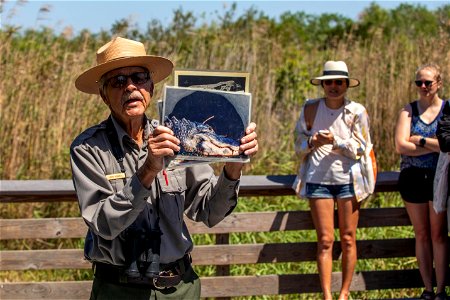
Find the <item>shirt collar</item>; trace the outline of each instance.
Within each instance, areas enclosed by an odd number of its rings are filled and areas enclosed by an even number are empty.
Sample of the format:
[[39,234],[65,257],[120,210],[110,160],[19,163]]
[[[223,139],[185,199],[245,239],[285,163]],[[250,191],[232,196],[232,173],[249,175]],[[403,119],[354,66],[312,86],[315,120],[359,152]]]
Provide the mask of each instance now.
[[[125,137],[127,137],[127,139],[131,140],[131,138],[127,133],[121,126],[117,121],[114,116],[111,115],[112,121],[118,136],[120,146],[124,151],[124,146],[123,142]],[[144,129],[143,146],[141,147],[147,147],[148,139],[151,133],[151,129],[150,122],[146,115],[144,115],[144,122],[145,126]]]

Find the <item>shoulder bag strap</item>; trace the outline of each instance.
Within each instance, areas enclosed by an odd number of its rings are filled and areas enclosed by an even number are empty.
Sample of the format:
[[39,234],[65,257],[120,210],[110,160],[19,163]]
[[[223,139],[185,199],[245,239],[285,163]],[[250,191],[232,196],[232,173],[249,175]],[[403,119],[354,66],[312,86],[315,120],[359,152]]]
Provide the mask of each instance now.
[[306,103],[305,105],[304,112],[304,116],[307,129],[310,130],[312,129],[315,118],[320,100],[310,103]]

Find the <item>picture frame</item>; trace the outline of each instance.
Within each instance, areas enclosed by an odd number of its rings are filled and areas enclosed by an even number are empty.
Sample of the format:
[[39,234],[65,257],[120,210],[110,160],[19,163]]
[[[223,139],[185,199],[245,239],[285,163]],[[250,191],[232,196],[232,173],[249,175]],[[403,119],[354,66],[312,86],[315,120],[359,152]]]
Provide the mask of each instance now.
[[250,75],[248,72],[232,71],[202,70],[176,69],[174,72],[174,86],[184,87],[199,88],[220,90],[232,92],[241,92],[250,93]]
[[240,139],[245,135],[245,130],[250,123],[251,113],[251,94],[243,92],[232,92],[212,89],[185,87],[165,86],[161,119],[163,125],[171,129],[177,138],[181,140],[180,150],[174,157],[165,160],[166,168],[184,167],[188,164],[235,161],[240,162],[249,162],[249,157],[239,152]]

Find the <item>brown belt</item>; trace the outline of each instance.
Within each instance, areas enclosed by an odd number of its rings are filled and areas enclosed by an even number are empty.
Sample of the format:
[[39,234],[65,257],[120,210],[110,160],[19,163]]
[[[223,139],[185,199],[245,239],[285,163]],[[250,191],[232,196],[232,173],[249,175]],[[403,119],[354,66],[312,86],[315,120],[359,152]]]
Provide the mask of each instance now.
[[96,278],[115,284],[128,285],[133,285],[161,289],[172,287],[177,285],[181,281],[184,274],[191,266],[191,257],[187,253],[184,257],[174,262],[167,264],[161,264],[160,267],[162,271],[155,277],[151,278],[144,276],[136,277],[130,277],[125,274],[125,268],[104,263],[98,262],[93,263],[94,274]]

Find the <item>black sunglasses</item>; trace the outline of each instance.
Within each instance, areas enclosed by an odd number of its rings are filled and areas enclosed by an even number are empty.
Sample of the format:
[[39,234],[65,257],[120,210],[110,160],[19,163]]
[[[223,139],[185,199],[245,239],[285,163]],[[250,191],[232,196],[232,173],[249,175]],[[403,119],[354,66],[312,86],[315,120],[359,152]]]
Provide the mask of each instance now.
[[339,86],[343,85],[343,82],[345,81],[337,79],[333,80],[329,79],[331,80],[325,80],[323,81],[325,85],[329,86],[330,85],[334,82],[335,84]]
[[429,80],[425,81],[417,80],[416,79],[415,84],[418,87],[422,87],[422,86],[424,83],[427,88],[431,86],[434,82],[435,81],[427,81]]
[[116,88],[122,88],[127,85],[128,79],[129,77],[133,83],[136,84],[143,84],[147,82],[150,78],[149,73],[147,72],[137,72],[127,75],[118,75],[107,79],[106,84],[109,84],[111,87]]

